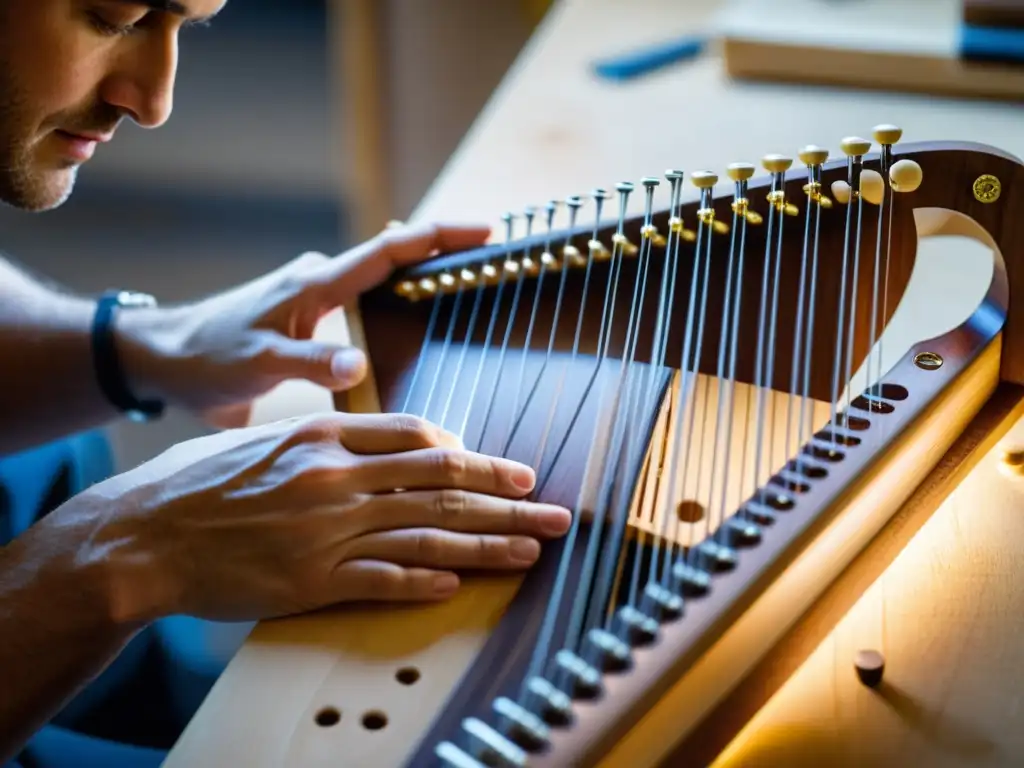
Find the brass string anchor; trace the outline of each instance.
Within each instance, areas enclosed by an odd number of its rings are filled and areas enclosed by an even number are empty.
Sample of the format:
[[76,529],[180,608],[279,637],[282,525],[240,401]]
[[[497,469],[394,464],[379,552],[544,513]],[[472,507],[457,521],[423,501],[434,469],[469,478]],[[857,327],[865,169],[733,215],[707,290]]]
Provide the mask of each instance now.
[[787,201],[785,191],[785,173],[791,168],[793,161],[790,157],[779,154],[770,154],[762,157],[762,166],[772,174],[772,187],[767,197],[768,202],[778,211],[789,216],[796,216],[799,212],[797,206]]
[[616,186],[616,190],[620,196],[620,206],[618,224],[616,232],[612,237],[613,247],[618,247],[622,256],[635,256],[639,250],[638,246],[629,241],[624,232],[624,227],[627,216],[628,204],[629,197],[635,188],[634,184],[630,182],[619,182]]
[[799,159],[808,168],[808,183],[804,185],[803,190],[807,195],[810,201],[825,209],[830,209],[833,205],[832,199],[822,193],[823,186],[821,181],[822,167],[827,160],[829,155],[828,150],[815,145],[809,145],[801,149],[798,155]]
[[709,227],[714,233],[723,234],[730,232],[729,225],[724,222],[717,220],[712,201],[712,191],[719,179],[718,175],[710,171],[695,171],[691,176],[691,183],[700,190],[700,206],[697,212],[699,222]]
[[645,177],[641,180],[641,184],[645,187],[646,197],[644,221],[644,225],[641,229],[641,235],[646,240],[650,240],[653,246],[664,247],[667,239],[658,232],[657,228],[652,222],[654,192],[660,184],[660,180],[654,177]]
[[735,183],[734,201],[731,205],[732,210],[750,224],[759,225],[763,222],[763,217],[757,212],[750,210],[747,194],[747,187],[756,170],[754,164],[740,162],[730,164],[727,168],[726,173]]

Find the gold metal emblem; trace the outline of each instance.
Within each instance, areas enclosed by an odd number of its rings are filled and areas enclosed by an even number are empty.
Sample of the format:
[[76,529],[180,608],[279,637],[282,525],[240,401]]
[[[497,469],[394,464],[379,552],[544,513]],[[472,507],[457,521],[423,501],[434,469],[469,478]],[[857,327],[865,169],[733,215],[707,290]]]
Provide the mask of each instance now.
[[988,173],[977,178],[973,185],[973,192],[976,199],[981,202],[986,204],[995,202],[1000,197],[1001,191],[1001,184],[998,178]]

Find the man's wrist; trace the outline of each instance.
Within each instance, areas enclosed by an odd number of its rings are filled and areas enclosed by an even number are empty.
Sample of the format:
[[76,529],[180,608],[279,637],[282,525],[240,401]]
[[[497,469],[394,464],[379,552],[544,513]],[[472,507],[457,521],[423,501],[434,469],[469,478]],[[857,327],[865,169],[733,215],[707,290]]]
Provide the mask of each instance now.
[[180,326],[177,310],[157,307],[142,307],[116,310],[113,324],[114,342],[125,384],[132,396],[139,400],[156,400],[167,402],[173,399],[173,369],[179,351],[177,337]]

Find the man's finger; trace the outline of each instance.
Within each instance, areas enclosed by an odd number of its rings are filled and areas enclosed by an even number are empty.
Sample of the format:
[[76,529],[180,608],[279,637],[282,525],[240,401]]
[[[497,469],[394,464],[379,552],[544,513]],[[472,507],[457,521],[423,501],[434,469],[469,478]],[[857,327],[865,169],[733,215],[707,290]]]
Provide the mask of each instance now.
[[346,448],[356,454],[398,454],[404,452],[439,448],[460,449],[462,444],[458,437],[429,421],[410,414],[346,414],[342,421],[340,442]]
[[438,253],[455,252],[484,245],[490,234],[490,227],[483,225],[423,224],[425,225],[389,227],[374,238],[339,255],[323,266],[322,279],[336,295],[338,303],[372,288],[386,280],[396,269],[424,261]]
[[385,493],[399,489],[459,489],[512,497],[522,497],[534,489],[537,474],[528,466],[511,460],[458,449],[431,447],[425,449],[369,458],[361,464],[353,481],[353,488],[366,493]]
[[388,562],[376,560],[350,560],[339,565],[331,574],[331,585],[327,597],[328,601],[337,603],[355,601],[403,602],[408,601],[417,602],[442,600],[452,597],[461,585],[458,576],[450,571],[418,568],[407,568]]
[[406,567],[466,569],[520,569],[534,565],[540,553],[540,543],[532,537],[461,533],[432,528],[397,530],[363,536],[352,541],[345,555],[352,559],[382,560]]
[[528,536],[548,539],[564,535],[570,527],[571,515],[567,509],[553,505],[506,499],[487,494],[458,490],[406,491],[376,496],[360,507],[355,527],[364,533],[428,527],[461,533]]

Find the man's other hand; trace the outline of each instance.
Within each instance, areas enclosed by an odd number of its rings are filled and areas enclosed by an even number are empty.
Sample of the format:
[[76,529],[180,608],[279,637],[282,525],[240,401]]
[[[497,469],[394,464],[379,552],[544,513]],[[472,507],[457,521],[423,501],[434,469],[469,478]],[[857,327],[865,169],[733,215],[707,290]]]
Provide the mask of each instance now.
[[485,243],[490,231],[486,226],[425,225],[417,227],[391,226],[372,239],[333,258],[320,253],[306,253],[262,277],[189,306],[122,313],[119,332],[121,348],[131,385],[137,396],[156,397],[201,414],[218,426],[240,426],[248,423],[252,401],[287,379],[304,379],[337,392],[354,387],[365,377],[367,362],[359,350],[311,338],[321,318],[387,279],[395,269],[420,262],[437,254],[471,248]]
[[571,522],[568,510],[525,500],[535,483],[535,472],[517,462],[484,456],[459,447],[457,439],[429,422],[407,415],[365,415],[330,413],[221,432],[184,442],[128,472],[98,483],[51,513],[26,534],[25,547],[36,541],[51,555],[46,568],[71,569],[83,584],[102,584],[111,616],[117,623],[145,623],[167,615],[185,614],[216,620],[252,620],[308,611],[347,601],[439,601],[450,597],[459,589],[459,572],[470,570],[520,570],[530,567],[539,555],[540,541],[565,534]]

